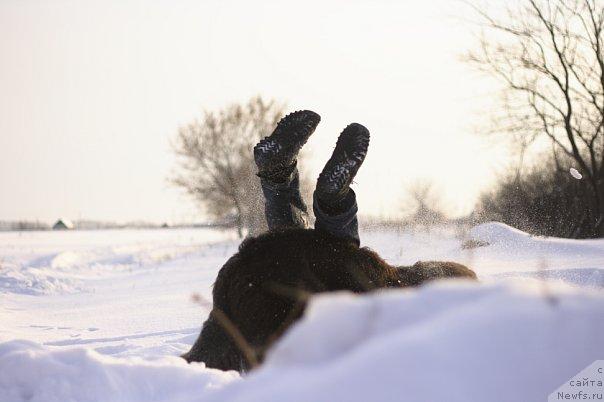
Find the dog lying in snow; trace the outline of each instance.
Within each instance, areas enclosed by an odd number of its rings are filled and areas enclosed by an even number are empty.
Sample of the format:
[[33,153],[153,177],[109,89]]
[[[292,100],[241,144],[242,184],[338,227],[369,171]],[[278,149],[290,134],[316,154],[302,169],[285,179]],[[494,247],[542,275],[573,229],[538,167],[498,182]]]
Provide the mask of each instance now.
[[246,371],[262,361],[268,348],[302,315],[309,295],[322,292],[345,290],[360,293],[382,288],[400,288],[418,286],[430,280],[448,278],[476,279],[475,273],[465,266],[452,262],[420,262],[408,267],[394,267],[385,262],[378,254],[367,248],[359,248],[352,242],[311,229],[292,229],[272,232],[253,238],[246,239],[241,245],[238,252],[229,259],[220,270],[213,289],[213,308],[207,320],[203,325],[200,335],[190,351],[182,356],[189,362],[204,362],[207,367],[229,370]]
[[316,218],[315,229],[306,229],[307,208],[300,194],[297,154],[320,122],[320,116],[312,111],[304,110],[289,114],[280,121],[271,135],[261,140],[254,148],[254,157],[265,201],[265,214],[270,232],[244,241],[235,255],[230,258],[220,270],[213,289],[213,308],[197,340],[189,352],[182,356],[188,361],[203,361],[209,367],[225,370],[246,371],[262,361],[267,350],[303,312],[309,295],[316,293],[343,290],[360,293],[382,288],[395,288],[417,286],[429,280],[455,277],[476,278],[474,272],[462,265],[451,262],[419,262],[410,267],[392,267],[370,249],[360,247],[358,228],[356,196],[350,185],[364,160],[369,146],[369,130],[357,123],[352,123],[342,131],[332,154],[318,178],[313,197],[313,210]]

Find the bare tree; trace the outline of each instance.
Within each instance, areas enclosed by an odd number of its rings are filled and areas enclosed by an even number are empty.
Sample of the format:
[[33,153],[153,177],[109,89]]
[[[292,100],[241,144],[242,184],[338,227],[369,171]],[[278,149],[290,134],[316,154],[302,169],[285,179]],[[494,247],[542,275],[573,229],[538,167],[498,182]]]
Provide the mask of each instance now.
[[519,0],[509,4],[504,13],[492,13],[473,5],[483,23],[479,50],[468,54],[468,60],[482,70],[500,79],[504,84],[504,113],[498,117],[497,129],[513,136],[517,143],[529,146],[538,138],[547,139],[551,144],[554,155],[562,153],[571,158],[589,184],[589,197],[597,218],[592,224],[596,235],[604,238],[604,44],[602,34],[604,27],[604,0]]
[[233,104],[217,112],[205,111],[202,119],[180,128],[173,147],[179,158],[179,170],[171,179],[172,183],[186,190],[212,217],[223,220],[233,218],[241,238],[245,229],[250,233],[257,233],[265,229],[266,225],[263,209],[264,205],[253,159],[253,147],[262,137],[270,134],[283,114],[284,106],[273,101],[266,101],[259,97],[253,97],[245,105]]

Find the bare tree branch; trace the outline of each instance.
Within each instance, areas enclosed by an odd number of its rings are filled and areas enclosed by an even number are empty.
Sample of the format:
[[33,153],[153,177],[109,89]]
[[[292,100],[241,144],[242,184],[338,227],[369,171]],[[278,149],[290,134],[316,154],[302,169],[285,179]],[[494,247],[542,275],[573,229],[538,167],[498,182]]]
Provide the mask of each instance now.
[[[517,7],[508,6],[507,14],[493,13],[471,4],[479,18],[482,33],[478,50],[469,54],[466,60],[483,71],[499,79],[505,85],[504,110],[508,118],[499,120],[508,122],[500,127],[498,131],[513,134],[516,141],[527,144],[540,135],[552,142],[554,155],[559,149],[572,159],[590,184],[593,196],[593,203],[598,215],[597,232],[604,237],[604,60],[602,37],[604,26],[604,0],[520,0]],[[508,124],[515,120],[524,124],[523,128],[514,123]]]
[[256,169],[253,161],[252,148],[262,137],[270,134],[283,114],[283,106],[273,101],[266,101],[259,97],[255,97],[243,105],[234,104],[216,112],[205,111],[202,118],[180,128],[173,144],[174,151],[179,159],[179,169],[170,180],[172,184],[183,189],[204,208],[209,215],[220,220],[234,219],[241,237],[245,229],[252,233],[257,233],[265,228],[262,198],[258,179],[255,175]]

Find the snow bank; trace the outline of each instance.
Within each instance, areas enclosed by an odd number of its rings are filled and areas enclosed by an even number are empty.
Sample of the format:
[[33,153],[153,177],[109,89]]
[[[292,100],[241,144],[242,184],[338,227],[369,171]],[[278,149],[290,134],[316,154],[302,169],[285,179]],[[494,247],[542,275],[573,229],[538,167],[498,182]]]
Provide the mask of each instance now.
[[[418,260],[449,259],[467,264],[477,271],[483,284],[456,282],[434,284],[421,289],[356,296],[344,293],[316,298],[304,319],[289,332],[269,355],[266,365],[239,382],[237,374],[206,369],[203,365],[187,365],[175,356],[187,350],[195,340],[207,311],[191,301],[192,293],[211,299],[211,286],[221,265],[235,252],[238,242],[228,238],[229,234],[207,230],[107,231],[0,233],[0,343],[0,364],[0,402],[41,401],[180,401],[415,401],[428,402],[546,400],[549,393],[596,359],[604,358],[604,294],[588,287],[604,286],[604,240],[574,240],[534,237],[496,222],[475,227],[470,235],[491,245],[465,251],[454,234],[386,231],[362,233],[363,244],[371,246],[392,264],[411,264]],[[557,282],[571,283],[579,287],[564,286]]]
[[145,230],[44,231],[38,232],[0,232],[0,293],[35,295],[40,296],[84,292],[87,279],[152,269],[166,262],[198,253],[202,250],[225,241],[230,241],[235,238],[234,233],[211,229],[154,229]]
[[450,281],[430,285],[416,290],[392,290],[361,296],[344,292],[316,297],[301,321],[292,328],[270,353],[264,366],[240,381],[236,373],[207,369],[201,364],[187,365],[177,357],[166,357],[151,361],[134,358],[117,358],[104,356],[87,349],[48,349],[27,341],[13,341],[0,344],[0,400],[13,402],[94,401],[251,401],[265,402],[274,401],[399,401],[446,402],[547,400],[547,396],[579,371],[604,355],[604,293],[563,286],[547,287],[541,282],[489,285]]
[[205,368],[203,364],[187,365],[181,358],[167,357],[157,361],[146,361],[139,359],[118,359],[101,355],[93,351],[85,349],[49,350],[28,341],[11,341],[0,345],[0,402],[58,402],[75,401],[79,402],[106,401],[150,402],[155,401],[191,401],[239,378],[235,372],[225,372]]
[[317,297],[313,302],[308,313],[273,350],[264,366],[244,381],[229,386],[207,400],[214,401],[405,401],[442,402],[547,400],[547,396],[565,381],[604,354],[604,294],[579,292],[567,287],[544,289],[543,284],[525,285],[485,285],[462,283],[440,283],[415,291],[389,291],[361,297],[346,293]]
[[472,228],[469,234],[471,239],[489,243],[486,247],[481,247],[471,250],[466,250],[466,255],[450,253],[451,259],[465,263],[475,269],[482,279],[489,277],[498,279],[502,277],[529,278],[548,281],[560,281],[575,285],[596,288],[604,287],[604,239],[593,239],[581,240],[534,236],[498,222],[488,222]]
[[524,232],[500,222],[487,222],[473,227],[470,231],[470,238],[491,244],[511,243],[523,241],[529,239],[530,235]]

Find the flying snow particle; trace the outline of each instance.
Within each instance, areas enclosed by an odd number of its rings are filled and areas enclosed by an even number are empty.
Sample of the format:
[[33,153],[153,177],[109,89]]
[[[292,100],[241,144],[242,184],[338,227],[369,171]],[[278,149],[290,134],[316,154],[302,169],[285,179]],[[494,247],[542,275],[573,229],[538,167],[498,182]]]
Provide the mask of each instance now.
[[574,168],[570,168],[570,173],[574,178],[578,180],[582,179],[582,176],[580,172]]

